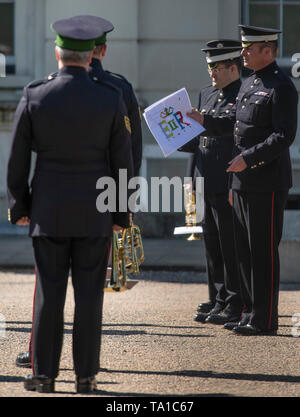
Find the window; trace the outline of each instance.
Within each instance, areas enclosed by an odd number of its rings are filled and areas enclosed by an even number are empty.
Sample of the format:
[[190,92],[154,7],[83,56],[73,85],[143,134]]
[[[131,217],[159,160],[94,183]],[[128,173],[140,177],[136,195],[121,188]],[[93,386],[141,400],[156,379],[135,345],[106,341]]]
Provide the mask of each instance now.
[[15,74],[15,61],[14,57],[15,51],[14,26],[14,17],[15,9],[13,0],[0,0],[0,53],[5,56],[6,68],[6,74]]
[[242,0],[242,13],[243,23],[255,26],[274,28],[280,29],[283,33],[279,38],[279,57],[282,63],[289,61],[290,64],[293,53],[300,53],[300,0]]

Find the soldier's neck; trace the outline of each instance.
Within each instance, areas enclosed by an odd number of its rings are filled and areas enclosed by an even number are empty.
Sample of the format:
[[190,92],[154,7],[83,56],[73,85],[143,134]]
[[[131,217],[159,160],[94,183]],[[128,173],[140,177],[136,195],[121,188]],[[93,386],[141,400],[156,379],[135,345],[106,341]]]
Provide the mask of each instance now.
[[89,66],[88,62],[87,64],[80,64],[72,62],[63,63],[62,61],[59,61],[58,68],[59,66],[59,70],[60,69],[66,66],[72,66],[81,67],[85,69],[87,71]]
[[273,60],[269,60],[269,61],[262,63],[264,64],[258,65],[254,68],[251,68],[252,70],[256,72],[261,70],[267,67],[273,63],[275,62],[275,57]]
[[230,78],[226,83],[222,85],[223,86],[218,89],[221,90],[225,88],[229,85],[236,81],[240,78],[239,74],[236,74]]

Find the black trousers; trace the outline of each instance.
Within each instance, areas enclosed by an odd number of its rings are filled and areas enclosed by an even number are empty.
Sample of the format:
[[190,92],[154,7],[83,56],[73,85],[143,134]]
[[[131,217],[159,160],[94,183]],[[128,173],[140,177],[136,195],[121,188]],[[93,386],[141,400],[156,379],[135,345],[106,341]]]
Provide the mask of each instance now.
[[208,285],[210,301],[234,313],[241,311],[242,307],[239,279],[235,249],[233,226],[233,211],[228,201],[228,193],[205,193],[204,240],[206,253],[208,280]]
[[245,312],[248,316],[249,323],[263,330],[277,330],[278,326],[278,305],[280,270],[280,264],[278,248],[282,234],[284,210],[287,199],[288,191],[267,192],[263,193],[233,191],[234,210],[235,214],[234,219],[234,224],[235,236],[237,244],[237,254],[240,267],[242,296],[245,306]]
[[33,373],[40,376],[44,375],[55,379],[59,372],[59,364],[63,340],[64,320],[64,308],[69,272],[71,267],[72,282],[74,290],[75,307],[73,329],[73,357],[75,374],[80,377],[86,377],[96,375],[99,368],[99,362],[101,338],[103,294],[110,244],[110,238],[71,238],[33,237],[33,244],[36,266],[36,281],[31,341]]

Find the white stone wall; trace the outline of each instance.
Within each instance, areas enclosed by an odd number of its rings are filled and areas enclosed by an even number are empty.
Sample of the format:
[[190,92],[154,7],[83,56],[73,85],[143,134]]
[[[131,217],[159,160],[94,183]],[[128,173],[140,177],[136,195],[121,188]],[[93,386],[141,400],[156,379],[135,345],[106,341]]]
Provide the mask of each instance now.
[[85,0],[84,2],[81,0],[46,0],[45,19],[45,41],[46,45],[45,60],[45,68],[47,73],[56,71],[57,66],[55,61],[53,49],[55,36],[50,28],[50,24],[56,20],[82,14],[88,14],[100,16],[109,20],[114,24],[115,29],[108,36],[109,44],[107,55],[104,62],[104,66],[112,71],[119,72],[128,78],[136,89],[138,85],[138,0]]

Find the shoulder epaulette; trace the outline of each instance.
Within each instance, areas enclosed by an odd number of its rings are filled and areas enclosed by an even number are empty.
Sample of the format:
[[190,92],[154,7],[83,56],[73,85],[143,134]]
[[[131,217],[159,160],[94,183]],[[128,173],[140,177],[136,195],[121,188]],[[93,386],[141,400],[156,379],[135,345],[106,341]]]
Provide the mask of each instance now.
[[48,81],[52,80],[56,78],[58,74],[58,72],[54,72],[50,74],[49,73],[48,77],[46,77]]
[[111,72],[107,70],[105,70],[105,72],[120,79],[124,81],[128,84],[131,85],[130,83],[123,75]]
[[102,78],[101,80],[96,76],[92,76],[91,79],[92,81],[101,85],[107,86],[108,87],[119,93],[120,93],[121,90],[116,86],[107,80],[106,80]]
[[42,84],[48,83],[47,82],[52,80],[55,79],[58,73],[57,72],[49,74],[47,77],[46,77],[42,79],[33,81],[26,87],[31,88],[41,85]]

